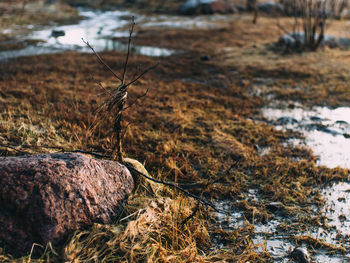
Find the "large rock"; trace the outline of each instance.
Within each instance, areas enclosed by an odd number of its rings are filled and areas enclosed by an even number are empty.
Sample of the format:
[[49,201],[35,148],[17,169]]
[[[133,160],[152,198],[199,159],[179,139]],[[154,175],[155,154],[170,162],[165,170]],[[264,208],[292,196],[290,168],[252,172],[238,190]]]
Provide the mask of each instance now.
[[44,245],[49,242],[59,247],[74,230],[92,225],[94,222],[111,223],[118,214],[123,204],[134,188],[134,181],[130,173],[125,166],[113,161],[94,159],[81,154],[73,153],[61,153],[57,154],[49,154],[12,157],[0,157],[0,247],[5,247],[5,251],[17,256],[23,255],[29,252],[34,242]]
[[230,4],[227,3],[221,0],[188,0],[180,6],[179,11],[179,13],[185,15],[206,14],[215,14],[213,13],[226,14],[233,13],[237,12],[236,8]]

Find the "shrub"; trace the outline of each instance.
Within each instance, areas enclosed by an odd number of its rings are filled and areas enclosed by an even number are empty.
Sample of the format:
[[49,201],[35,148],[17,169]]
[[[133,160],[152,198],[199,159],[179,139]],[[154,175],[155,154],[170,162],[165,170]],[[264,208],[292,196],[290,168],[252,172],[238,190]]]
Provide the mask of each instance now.
[[[297,49],[303,51],[314,51],[321,45],[324,38],[327,19],[339,16],[340,14],[347,5],[347,0],[280,0],[280,3],[283,4],[286,15],[294,17],[294,23],[292,27],[292,32],[281,38],[281,42],[290,48]],[[285,28],[281,28],[285,31],[288,32]]]

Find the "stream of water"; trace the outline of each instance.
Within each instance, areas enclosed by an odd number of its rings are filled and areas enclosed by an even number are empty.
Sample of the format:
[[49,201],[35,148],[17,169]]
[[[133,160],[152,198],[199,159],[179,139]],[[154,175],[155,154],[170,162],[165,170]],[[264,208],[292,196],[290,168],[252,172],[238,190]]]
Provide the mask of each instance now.
[[[64,52],[72,50],[82,52],[91,52],[82,39],[89,42],[93,46],[96,51],[109,51],[111,50],[126,51],[128,45],[120,41],[120,38],[127,38],[129,35],[128,26],[130,23],[130,19],[133,14],[127,11],[94,11],[79,9],[79,15],[85,17],[79,23],[71,25],[57,26],[48,26],[42,29],[33,31],[26,39],[39,40],[43,40],[36,45],[32,45],[19,50],[4,51],[0,52],[0,61],[17,57],[35,55]],[[142,55],[151,56],[169,56],[175,53],[175,50],[172,50],[155,46],[144,46],[132,45],[132,52]],[[135,22],[139,23],[146,17],[138,16]],[[61,35],[56,37],[54,35],[54,31],[61,33]],[[9,32],[5,30],[3,33]]]
[[[287,108],[283,109],[267,107],[262,110],[263,115],[270,124],[274,125],[277,129],[298,131],[304,135],[305,140],[292,140],[292,144],[311,148],[318,159],[318,165],[322,165],[332,168],[337,167],[350,168],[350,107],[341,107],[332,109],[328,107],[316,107],[306,110],[301,105],[291,109]],[[316,212],[328,219],[327,228],[321,227],[311,227],[307,233],[300,232],[315,238],[320,238],[330,244],[337,245],[341,245],[350,251],[350,206],[347,203],[350,197],[350,182],[340,182],[320,190],[326,202],[323,210]],[[268,251],[281,253],[288,246],[288,242],[273,235],[271,237],[264,240],[260,232],[260,242],[264,241]],[[333,263],[350,262],[350,252],[346,253],[343,257],[329,254],[319,249],[313,258],[317,262],[329,262]],[[282,217],[276,224],[284,223]]]
[[310,147],[319,159],[318,164],[333,168],[338,166],[344,168],[350,168],[350,107],[340,107],[335,109],[331,109],[327,107],[315,107],[309,110],[306,110],[301,107],[296,107],[293,109],[283,109],[267,108],[263,109],[263,116],[268,119],[270,123],[274,125],[278,129],[289,129],[301,132],[305,137],[305,142],[296,139],[293,144],[304,144],[303,146]]

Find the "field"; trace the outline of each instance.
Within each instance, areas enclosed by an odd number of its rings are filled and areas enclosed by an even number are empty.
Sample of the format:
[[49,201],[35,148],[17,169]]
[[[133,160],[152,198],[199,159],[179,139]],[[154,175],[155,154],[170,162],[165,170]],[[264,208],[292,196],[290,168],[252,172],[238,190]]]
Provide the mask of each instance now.
[[[75,232],[63,248],[48,247],[40,258],[32,259],[30,255],[17,260],[0,249],[0,262],[274,262],[264,243],[254,243],[254,224],[266,224],[279,216],[289,220],[289,225],[280,224],[278,230],[289,235],[285,240],[294,245],[303,244],[313,248],[313,255],[323,251],[343,257],[346,253],[344,246],[349,240],[349,236],[340,236],[337,246],[303,233],[314,226],[327,227],[327,222],[321,214],[311,213],[314,209],[321,209],[325,203],[320,189],[334,182],[348,179],[349,171],[338,167],[332,169],[317,164],[317,158],[309,148],[288,143],[291,138],[303,139],[302,134],[291,130],[279,130],[268,124],[262,113],[262,108],[273,103],[293,108],[300,103],[305,107],[316,106],[349,107],[350,51],[323,47],[315,52],[285,54],[273,45],[283,33],[276,25],[276,17],[260,16],[257,24],[252,24],[252,14],[242,13],[234,18],[215,22],[215,27],[188,29],[157,26],[143,27],[147,20],[136,25],[133,44],[178,50],[173,56],[155,57],[131,54],[126,79],[131,79],[144,69],[159,62],[158,66],[129,88],[129,102],[148,91],[147,96],[140,98],[125,113],[124,151],[126,156],[142,163],[152,177],[160,180],[171,181],[219,207],[225,202],[229,204],[229,211],[239,211],[245,218],[244,223],[231,227],[224,226],[232,215],[223,215],[172,188],[152,183],[153,195],[141,187],[129,199],[123,213],[113,225],[94,224],[91,228]],[[96,111],[108,94],[96,84],[95,79],[106,87],[114,87],[118,84],[112,75],[101,65],[93,54],[72,52],[15,58],[0,64],[0,156],[10,156],[31,153],[81,150],[100,153],[107,156],[111,155],[115,140],[110,116],[99,115]],[[109,51],[100,54],[115,72],[123,72],[125,52]],[[345,37],[350,23],[342,21],[332,21],[327,32]],[[278,22],[287,28],[292,18],[280,18]],[[0,29],[5,29],[17,22],[1,22]],[[271,203],[282,203],[277,212],[271,209]],[[250,198],[252,188],[257,198]]]

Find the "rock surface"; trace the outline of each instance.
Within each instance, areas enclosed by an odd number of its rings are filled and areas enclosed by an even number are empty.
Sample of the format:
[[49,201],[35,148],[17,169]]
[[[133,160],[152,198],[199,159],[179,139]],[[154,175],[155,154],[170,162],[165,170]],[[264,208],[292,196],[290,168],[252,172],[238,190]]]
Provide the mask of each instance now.
[[237,12],[236,8],[233,6],[221,0],[188,0],[180,6],[179,13],[185,15],[206,14],[215,14],[213,13],[226,14],[233,13]]
[[134,181],[126,167],[116,162],[105,160],[97,160],[81,154],[73,153],[60,153],[54,154],[33,155],[16,157],[0,157],[0,247],[5,247],[5,251],[17,256],[26,255],[30,250],[34,242],[44,245],[49,242],[57,246],[61,245],[70,233],[77,229],[87,227],[95,222],[110,223],[117,215],[124,202],[134,189]]

